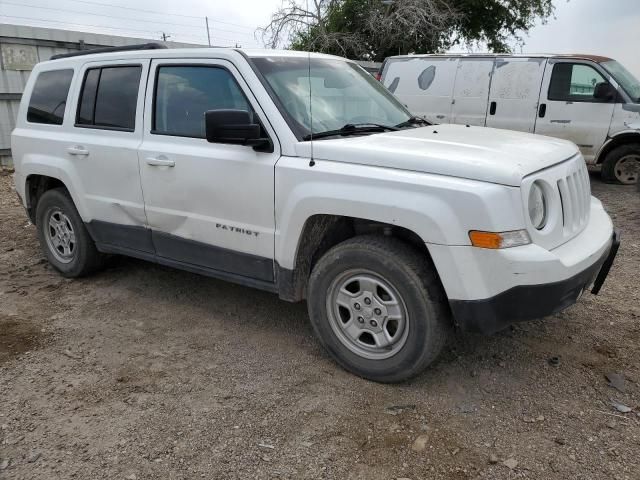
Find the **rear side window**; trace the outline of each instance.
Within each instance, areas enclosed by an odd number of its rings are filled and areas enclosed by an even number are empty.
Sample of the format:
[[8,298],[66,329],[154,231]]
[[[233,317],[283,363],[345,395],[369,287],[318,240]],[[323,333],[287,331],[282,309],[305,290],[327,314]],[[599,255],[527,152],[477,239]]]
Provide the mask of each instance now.
[[153,133],[200,138],[205,138],[204,114],[207,110],[222,109],[238,109],[253,112],[240,88],[231,74],[224,68],[204,66],[164,66],[159,68],[157,76],[154,108]]
[[73,75],[73,70],[68,69],[43,72],[38,75],[30,99],[27,114],[27,122],[46,124],[62,125],[69,90]]
[[597,70],[586,64],[556,63],[553,68],[549,87],[548,96],[548,100],[565,101],[600,102],[603,100],[595,99],[593,95],[597,84],[607,81]]
[[117,66],[88,69],[85,75],[81,93],[76,121],[76,126],[87,126],[99,128],[133,131],[135,127],[135,121],[137,101],[142,68],[138,66]]

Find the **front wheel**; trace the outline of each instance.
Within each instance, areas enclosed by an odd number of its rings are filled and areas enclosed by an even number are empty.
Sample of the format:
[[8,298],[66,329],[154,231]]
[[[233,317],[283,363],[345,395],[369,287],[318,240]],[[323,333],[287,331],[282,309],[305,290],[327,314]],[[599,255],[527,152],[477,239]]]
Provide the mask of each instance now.
[[604,180],[608,182],[630,185],[637,183],[640,176],[640,144],[626,144],[615,148],[607,154],[602,167],[602,175]]
[[383,382],[399,382],[416,375],[434,361],[445,345],[451,323],[442,287],[432,265],[426,256],[398,239],[379,236],[362,236],[345,241],[328,251],[316,264],[309,280],[308,299],[309,315],[316,335],[332,357],[344,368],[367,379]]

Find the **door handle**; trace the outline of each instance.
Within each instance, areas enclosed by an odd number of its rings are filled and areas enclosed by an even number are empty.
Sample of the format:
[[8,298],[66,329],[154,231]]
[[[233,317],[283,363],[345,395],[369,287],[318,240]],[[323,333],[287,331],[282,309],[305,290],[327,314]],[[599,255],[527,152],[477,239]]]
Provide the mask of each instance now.
[[77,156],[89,155],[89,150],[88,150],[81,146],[74,146],[67,148],[67,150],[68,154],[72,155]]
[[544,118],[546,114],[546,104],[544,103],[540,105],[539,110],[539,118]]
[[175,161],[169,159],[163,155],[156,157],[147,157],[146,159],[146,163],[151,166],[159,166],[174,167],[175,165]]
[[496,112],[497,105],[495,101],[492,101],[490,104],[490,109],[489,111],[490,115],[494,115]]

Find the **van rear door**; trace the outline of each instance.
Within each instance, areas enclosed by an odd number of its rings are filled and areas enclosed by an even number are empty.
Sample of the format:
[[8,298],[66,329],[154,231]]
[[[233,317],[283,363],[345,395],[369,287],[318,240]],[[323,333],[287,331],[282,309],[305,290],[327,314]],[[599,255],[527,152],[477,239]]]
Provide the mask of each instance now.
[[491,75],[493,68],[494,61],[492,57],[461,57],[458,62],[453,94],[451,123],[484,126],[487,109]]
[[425,118],[432,123],[449,123],[451,114],[453,87],[458,59],[451,57],[428,56],[422,57],[414,57],[388,58],[383,68],[381,81],[413,114]]
[[546,59],[541,57],[535,58],[507,57],[496,59],[492,76],[489,98],[489,107],[486,122],[487,127],[501,128],[532,133],[534,130],[540,92],[546,61]]

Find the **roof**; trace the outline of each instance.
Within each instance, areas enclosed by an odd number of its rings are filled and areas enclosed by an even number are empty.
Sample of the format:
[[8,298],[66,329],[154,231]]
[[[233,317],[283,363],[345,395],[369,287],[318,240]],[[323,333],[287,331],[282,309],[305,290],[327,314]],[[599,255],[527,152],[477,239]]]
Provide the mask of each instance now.
[[555,54],[551,53],[525,54],[507,54],[485,53],[446,53],[444,54],[419,54],[401,55],[389,57],[389,59],[396,58],[410,58],[433,57],[460,57],[469,58],[477,57],[508,58],[512,57],[527,58],[565,58],[586,60],[590,60],[598,63],[612,60],[614,59],[604,56],[589,54]]

